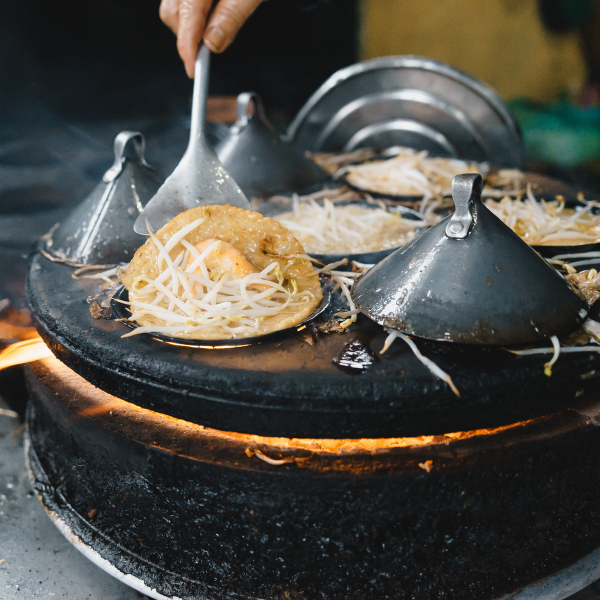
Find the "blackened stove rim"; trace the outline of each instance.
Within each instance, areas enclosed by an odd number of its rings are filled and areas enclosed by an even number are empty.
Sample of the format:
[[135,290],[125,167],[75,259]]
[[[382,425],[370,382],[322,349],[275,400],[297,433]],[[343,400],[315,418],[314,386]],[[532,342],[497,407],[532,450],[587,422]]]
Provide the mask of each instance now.
[[[29,475],[34,477],[32,483],[37,494],[46,509],[55,512],[62,521],[68,525],[62,529],[56,520],[50,516],[63,535],[81,551],[81,547],[74,538],[79,538],[79,542],[97,547],[98,554],[106,556],[125,577],[129,574],[138,574],[151,584],[157,582],[157,589],[161,589],[161,583],[168,579],[167,589],[184,590],[188,593],[176,593],[172,598],[206,599],[210,597],[219,598],[224,597],[220,594],[211,595],[212,585],[185,575],[185,571],[178,573],[169,568],[168,564],[162,567],[151,560],[147,560],[137,550],[126,547],[115,538],[98,531],[94,524],[88,521],[84,515],[88,508],[76,509],[68,494],[76,493],[77,485],[74,490],[67,486],[63,489],[62,482],[59,486],[55,484],[64,480],[55,478],[59,472],[52,471],[55,467],[52,458],[52,446],[48,446],[48,440],[44,441],[48,431],[56,427],[58,432],[66,425],[74,424],[73,434],[81,440],[81,436],[89,436],[90,425],[83,420],[73,419],[72,409],[76,409],[79,401],[69,393],[69,388],[77,386],[77,381],[69,378],[66,372],[66,379],[61,383],[60,377],[49,382],[39,378],[39,373],[34,373],[36,366],[32,364],[28,377],[36,401],[31,403],[28,410],[27,423],[34,426],[26,431],[26,436],[30,444],[26,455],[30,468]],[[572,593],[590,583],[590,569],[600,570],[597,559],[600,550],[591,545],[592,552],[582,557],[579,553],[570,555],[574,557],[571,561],[567,555],[555,566],[561,570],[552,574],[552,571],[546,570],[547,576],[530,584],[528,580],[524,580],[516,592],[500,598],[500,600],[529,600],[536,597],[545,600],[558,600],[561,596],[552,596],[544,595],[549,582],[554,582],[555,590],[557,578],[563,574],[580,575],[579,586],[573,589],[573,582],[564,582],[563,576],[563,585],[570,585],[567,589]],[[598,425],[599,403],[592,407],[584,408],[576,415],[581,427],[593,435],[595,440],[598,440]],[[71,472],[71,460],[76,460],[75,464],[84,468],[81,473],[84,482],[86,477],[94,476],[94,469],[90,470],[74,455],[61,463]],[[524,456],[528,456],[531,449],[525,436],[520,435],[520,440],[525,442],[525,447],[516,448],[517,456],[521,456],[525,450]],[[243,598],[255,600],[259,597],[255,594],[240,595],[233,590],[229,590],[226,597]],[[318,485],[322,485],[323,481],[316,473],[302,472],[297,476],[312,478]],[[499,446],[496,453],[496,458],[491,461],[500,459],[502,465],[507,454]],[[45,403],[49,403],[46,407],[55,406],[58,410],[57,414],[52,408],[50,413],[38,412]],[[485,453],[478,453],[477,460],[487,463],[489,456]],[[278,467],[278,474],[283,475],[287,480],[286,472],[290,466]],[[427,475],[421,470],[420,479],[425,482],[435,475]],[[366,487],[370,486],[371,477],[360,477]],[[495,477],[495,469],[485,469],[491,478]],[[104,422],[95,420],[102,431],[106,431]],[[459,477],[469,477],[469,472],[458,471]],[[558,435],[557,441],[563,439],[560,427],[555,431]],[[240,468],[234,465],[228,467],[224,465],[225,470],[237,470]],[[577,428],[569,430],[567,437],[572,437],[576,432]],[[38,454],[39,450],[45,448],[49,456]],[[389,481],[395,478],[383,473],[383,478]],[[143,441],[139,441],[132,438],[134,445],[140,444],[143,448]],[[92,394],[100,396],[104,393],[91,390]],[[138,427],[139,431],[144,431],[144,424],[140,423]],[[458,450],[456,458],[460,460],[462,452]],[[155,595],[154,598],[166,598],[170,596]],[[186,583],[197,584],[191,588],[187,587]],[[164,466],[172,465],[171,461],[167,461]],[[93,401],[103,402],[101,397]],[[345,478],[353,475],[346,472]],[[228,509],[237,509],[235,504]],[[50,468],[46,473],[44,465]],[[586,572],[581,576],[582,567]],[[338,485],[332,480],[336,490]],[[160,449],[155,449],[154,452],[160,453]],[[457,445],[461,446],[461,441],[457,441]],[[180,457],[185,462],[187,457]],[[92,504],[87,506],[98,506],[98,504]],[[564,564],[571,565],[565,569]],[[557,415],[559,422],[562,416]],[[119,456],[124,455],[121,449]],[[51,372],[51,368],[47,368],[47,372]],[[88,458],[94,456],[93,451]],[[376,457],[372,457],[373,461],[377,461]],[[540,594],[535,593],[537,587]],[[464,489],[461,485],[457,490]],[[46,359],[51,362],[56,359]],[[81,476],[75,475],[76,480]],[[146,474],[144,470],[139,474]],[[270,511],[269,506],[264,509]],[[37,404],[38,399],[42,404]],[[85,390],[81,394],[85,396]],[[562,466],[568,468],[568,464]],[[177,493],[177,485],[174,491]],[[84,552],[89,559],[91,557]],[[52,420],[58,417],[57,421]],[[153,465],[155,461],[150,461]],[[40,467],[39,471],[35,467]],[[126,473],[121,473],[127,477]],[[181,498],[184,503],[185,498]],[[154,518],[158,517],[154,513]],[[120,540],[122,536],[117,536]],[[49,474],[53,474],[51,478]]]
[[[190,460],[217,464],[238,470],[273,471],[273,465],[263,460],[265,456],[292,459],[288,467],[299,467],[315,472],[321,471],[346,473],[350,470],[363,474],[381,472],[388,474],[409,471],[418,472],[423,468],[419,462],[433,459],[438,468],[441,460],[444,470],[462,469],[468,457],[496,453],[509,454],[511,447],[517,444],[524,446],[538,443],[546,438],[569,434],[584,424],[593,427],[600,414],[600,399],[562,412],[492,430],[449,432],[440,439],[422,440],[408,439],[406,444],[393,443],[394,438],[378,438],[387,444],[376,448],[329,449],[322,447],[335,440],[325,438],[307,439],[273,438],[216,430],[148,410],[99,390],[53,356],[32,363],[26,370],[30,391],[39,393],[40,386],[52,392],[77,419],[84,418],[128,440]],[[305,446],[309,442],[322,445],[317,449]],[[262,458],[256,454],[256,450],[265,453]],[[276,465],[275,471],[281,471],[282,465]],[[457,433],[467,434],[460,438]],[[361,440],[342,440],[348,442]]]
[[[445,384],[433,376],[402,343],[393,346],[383,357],[377,354],[386,335],[382,328],[362,317],[349,334],[330,334],[320,337],[315,347],[292,335],[246,348],[216,351],[176,347],[140,337],[122,340],[123,325],[113,321],[92,319],[85,299],[98,289],[94,280],[72,279],[70,268],[37,255],[32,260],[27,286],[28,302],[43,338],[58,358],[103,391],[152,410],[219,430],[279,437],[304,438],[364,438],[405,437],[498,427],[566,409],[598,395],[593,378],[581,379],[580,375],[600,368],[600,355],[565,354],[555,366],[552,380],[543,374],[544,356],[516,358],[504,352],[459,355],[440,346],[423,347],[426,353],[434,353],[434,360],[452,376],[462,395],[458,400]],[[351,374],[331,363],[352,340],[363,340],[374,357],[372,365],[361,373]]]

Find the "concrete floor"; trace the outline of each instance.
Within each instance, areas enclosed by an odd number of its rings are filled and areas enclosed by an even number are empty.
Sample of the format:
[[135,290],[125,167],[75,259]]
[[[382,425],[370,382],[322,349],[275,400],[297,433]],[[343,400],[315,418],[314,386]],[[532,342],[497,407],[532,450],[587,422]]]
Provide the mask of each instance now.
[[[17,419],[0,413],[0,600],[28,600],[32,598],[44,598],[82,600],[89,598],[101,600],[136,600],[146,597],[108,575],[80,554],[61,534],[52,523],[31,489],[24,464],[23,439],[23,428]],[[0,409],[8,409],[0,398]]]

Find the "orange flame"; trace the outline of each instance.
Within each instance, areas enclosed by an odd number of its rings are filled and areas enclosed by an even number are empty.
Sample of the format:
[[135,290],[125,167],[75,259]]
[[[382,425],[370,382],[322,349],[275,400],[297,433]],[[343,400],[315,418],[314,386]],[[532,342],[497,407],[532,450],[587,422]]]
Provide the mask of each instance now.
[[176,418],[139,407],[121,399],[102,392],[75,374],[55,358],[40,336],[33,339],[23,341],[10,345],[0,353],[0,370],[11,366],[48,358],[53,359],[47,364],[55,374],[67,372],[83,386],[92,389],[101,396],[98,401],[79,412],[79,416],[91,417],[113,412],[123,414],[135,415],[136,419],[144,418],[167,424],[176,429],[183,425],[187,428],[196,429],[204,435],[249,444],[253,447],[257,445],[270,447],[277,450],[294,449],[328,453],[341,453],[357,451],[365,451],[374,452],[396,448],[446,444],[456,440],[462,440],[484,435],[492,435],[528,424],[533,421],[520,422],[500,427],[447,433],[438,435],[425,435],[414,437],[362,439],[310,439],[275,437],[216,430],[184,421]]
[[77,411],[77,417],[93,417],[107,415],[117,420],[129,418],[137,423],[143,421],[150,432],[154,427],[167,430],[175,434],[183,431],[206,438],[233,443],[237,442],[247,445],[246,453],[249,457],[254,454],[261,458],[261,452],[256,452],[257,445],[278,452],[289,450],[305,450],[315,453],[328,453],[341,454],[366,451],[372,453],[399,448],[440,445],[481,436],[493,435],[532,423],[535,419],[497,427],[432,435],[424,435],[413,437],[345,439],[311,438],[296,438],[278,437],[218,430],[147,409],[136,405],[100,390],[53,357],[44,363],[53,373],[57,379],[67,381],[70,389],[76,389],[82,398],[86,398],[89,404]]
[[200,345],[179,343],[170,341],[163,340],[159,338],[152,338],[155,340],[163,343],[174,346],[179,346],[187,348],[191,348],[210,349],[212,350],[217,349],[230,349],[246,347],[250,346],[252,344],[234,345],[221,345],[217,346],[207,345]]
[[51,352],[40,336],[34,338],[18,342],[10,345],[0,353],[0,370],[13,366],[26,363],[53,356]]
[[448,444],[452,441],[469,439],[475,437],[497,434],[513,428],[521,427],[534,421],[530,420],[499,427],[447,433],[436,435],[425,435],[414,437],[388,438],[336,439],[314,438],[316,439],[299,438],[270,437],[233,432],[219,431],[204,427],[206,434],[238,440],[247,443],[268,446],[281,450],[286,449],[300,449],[314,452],[337,453],[360,451],[376,452],[380,450],[388,450],[394,448],[399,448]]

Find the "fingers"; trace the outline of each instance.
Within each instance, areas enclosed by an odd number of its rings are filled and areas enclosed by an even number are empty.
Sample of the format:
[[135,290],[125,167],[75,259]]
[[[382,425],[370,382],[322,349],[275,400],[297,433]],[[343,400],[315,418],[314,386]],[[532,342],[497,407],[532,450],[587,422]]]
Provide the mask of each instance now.
[[207,15],[214,0],[161,0],[159,11],[161,20],[177,35],[177,46],[180,56],[184,63],[188,77],[193,78],[195,61],[200,41],[203,39],[209,49],[214,52],[221,52],[229,46],[244,23],[263,0],[219,0],[207,25]]
[[203,36],[204,43],[211,51],[219,53],[226,49],[232,42],[240,29],[245,22],[259,5],[261,4],[262,0],[219,0],[211,16]]
[[183,60],[188,77],[194,78],[194,67],[199,45],[205,29],[207,14],[211,6],[212,0],[179,0],[177,38],[177,46],[181,59]]
[[159,15],[164,24],[177,35],[178,25],[179,27],[179,0],[162,0],[159,9]]

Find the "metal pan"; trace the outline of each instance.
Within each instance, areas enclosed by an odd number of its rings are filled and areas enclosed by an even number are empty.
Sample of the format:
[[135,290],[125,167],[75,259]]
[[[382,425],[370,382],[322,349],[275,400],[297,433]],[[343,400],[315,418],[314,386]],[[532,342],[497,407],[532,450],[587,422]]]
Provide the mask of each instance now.
[[[408,195],[403,195],[380,192],[368,188],[362,187],[352,182],[348,179],[347,172],[336,178],[336,181],[341,182],[353,189],[363,193],[368,194],[374,198],[402,202],[416,202],[422,200],[424,194]],[[396,156],[399,152],[393,152],[394,148],[388,148],[381,152],[375,157],[365,161],[354,163],[351,166],[380,161],[390,160]],[[489,169],[487,163],[482,164],[475,161],[470,161],[462,159],[455,159],[465,163],[463,172],[469,172],[468,167],[470,163],[475,163],[481,173],[485,174]],[[448,158],[448,157],[429,153],[428,158]],[[448,187],[448,197],[451,191]]]
[[[324,313],[330,305],[333,289],[333,285],[330,278],[321,277],[321,285],[323,292],[323,299],[308,318],[292,327],[261,335],[247,338],[236,338],[209,340],[201,339],[190,339],[154,333],[146,334],[150,337],[162,342],[175,345],[202,348],[247,346],[272,339],[282,334],[294,332],[301,328]],[[131,315],[127,305],[122,303],[129,301],[128,290],[122,285],[111,298],[111,309],[117,319],[128,319]],[[137,323],[125,320],[121,322],[132,330],[140,327]]]
[[[582,254],[590,252],[600,252],[600,242],[594,243],[575,245],[532,245],[532,247],[544,257],[549,258],[566,254]],[[577,206],[581,207],[583,205],[579,202],[567,200],[566,205],[567,208],[574,208]],[[600,215],[600,207],[594,207],[590,212],[595,215]],[[576,258],[571,260],[577,260]]]
[[[582,191],[574,189],[571,185],[555,179],[534,173],[524,172],[522,183],[524,187],[528,184],[532,184],[532,190],[537,200],[553,200],[559,195],[564,198],[566,208],[573,209],[585,207],[585,202],[578,200],[578,194]],[[552,258],[557,255],[570,254],[579,254],[600,251],[600,243],[587,243],[589,244],[569,245],[547,245],[531,244],[529,245],[545,258]],[[597,195],[589,192],[583,192],[588,202],[599,199]],[[600,215],[600,207],[593,207],[590,212],[595,215]]]

